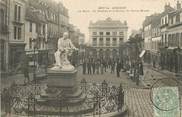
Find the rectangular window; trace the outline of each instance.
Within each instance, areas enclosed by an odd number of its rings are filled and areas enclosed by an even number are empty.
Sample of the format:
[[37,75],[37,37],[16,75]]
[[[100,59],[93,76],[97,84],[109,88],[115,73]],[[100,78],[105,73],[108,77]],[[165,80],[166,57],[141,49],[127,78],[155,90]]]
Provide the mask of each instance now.
[[18,30],[18,40],[21,40],[21,27],[19,27]]
[[123,38],[119,38],[119,41],[122,42],[123,42]]
[[110,35],[110,32],[106,32],[106,35]]
[[174,44],[178,47],[180,44],[180,40],[179,42],[180,36],[179,38],[180,34],[178,33],[176,33],[176,44]]
[[112,45],[115,46],[117,45],[117,40],[118,39],[114,38],[113,39]]
[[96,35],[97,35],[97,32],[94,32],[91,34]]
[[173,25],[173,16],[171,19],[171,25]]
[[171,35],[170,33],[168,36],[168,45],[171,46],[172,46],[172,42]]
[[171,45],[172,47],[175,46],[175,34],[172,34],[172,43],[171,41],[172,44]]
[[20,21],[21,19],[21,6],[20,6],[16,4],[15,3],[14,10],[14,20],[16,21]]
[[17,28],[18,27],[14,26],[14,38],[16,41],[17,37]]
[[43,25],[43,34],[45,34],[45,25]]
[[165,34],[165,46],[167,47],[168,46],[167,41],[167,34]]
[[97,45],[97,38],[93,38],[92,45],[95,46]]
[[164,37],[162,33],[161,42],[162,47],[164,43]]
[[176,23],[180,22],[180,15],[178,14],[177,13],[175,21]]
[[30,22],[29,25],[29,32],[32,32],[32,22]]
[[117,32],[113,32],[113,35],[117,35]]
[[103,32],[99,32],[100,35],[103,35]]
[[165,24],[167,24],[167,17],[165,17]]
[[29,38],[29,48],[32,49],[32,38]]
[[14,10],[14,20],[17,20],[17,11],[18,7],[19,6],[15,5]]
[[103,40],[103,38],[99,38],[99,46],[103,46],[104,45]]
[[21,19],[21,8],[22,7],[18,6],[18,21],[22,20]]
[[119,32],[119,35],[124,35],[124,32]]
[[45,46],[45,41],[42,41],[42,45],[44,49]]
[[106,46],[110,46],[110,38],[106,38]]

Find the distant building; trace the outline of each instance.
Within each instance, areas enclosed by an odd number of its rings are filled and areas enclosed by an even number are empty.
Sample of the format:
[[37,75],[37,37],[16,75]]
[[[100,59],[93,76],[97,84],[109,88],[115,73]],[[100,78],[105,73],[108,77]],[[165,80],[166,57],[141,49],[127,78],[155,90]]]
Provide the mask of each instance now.
[[89,42],[92,48],[90,55],[92,55],[95,57],[102,57],[106,58],[115,57],[115,58],[119,56],[119,45],[127,40],[127,36],[128,28],[126,20],[123,24],[120,20],[113,20],[110,18],[105,19],[107,20],[100,20],[94,23],[90,22],[89,29]]
[[182,24],[181,26],[182,20],[182,11],[181,4],[178,0],[177,2],[176,9],[170,6],[170,4],[166,4],[164,7],[164,11],[162,13],[158,14],[154,14],[150,16],[146,17],[145,21],[143,23],[143,32],[144,42],[146,52],[145,57],[146,62],[151,63],[152,63],[154,67],[160,66],[161,69],[165,69],[170,71],[173,72],[182,72],[182,61],[181,63],[182,55],[182,49],[181,51],[182,45]]
[[[162,43],[164,48],[163,49],[161,52],[163,52],[162,58],[161,58],[163,61],[163,68],[164,68],[177,73],[180,72],[182,73],[182,39],[182,11],[181,4],[178,0],[176,9],[171,12],[170,12],[165,16],[167,17],[168,15],[168,23],[166,31],[166,33],[165,33],[167,36],[165,39],[163,34],[163,38]],[[162,24],[162,19],[161,22]],[[165,64],[168,63],[167,65]]]
[[[164,12],[161,19],[161,43],[160,47],[161,59],[161,67],[162,69],[166,69],[170,71],[175,71],[175,66],[177,66],[179,65],[176,65],[175,60],[176,60],[175,53],[174,51],[178,44],[177,43],[176,38],[177,40],[176,34],[173,34],[173,30],[175,26],[176,25],[172,26],[173,25],[176,21],[177,20],[181,20],[177,18],[178,19],[173,19],[173,13],[177,12],[175,11],[177,10],[171,7],[169,6],[171,5],[166,5],[165,7],[165,11],[169,11],[168,12]],[[171,36],[172,33],[173,35]],[[173,22],[174,20],[175,22]]]
[[[26,14],[25,31],[25,42],[26,44],[25,49],[26,53],[29,57],[30,63],[30,65],[33,65],[34,60],[36,57],[36,63],[40,65],[42,64],[46,64],[47,61],[44,61],[48,59],[46,57],[48,48],[47,47],[47,21],[45,15],[44,13],[43,15],[44,10],[42,9],[35,8],[35,4],[31,3],[30,3],[28,7],[26,9]],[[35,48],[35,52],[34,50]]]
[[47,23],[47,30],[48,34],[47,34],[49,55],[49,64],[53,64],[54,62],[54,52],[55,52],[57,48],[57,44],[58,38],[62,37],[64,32],[68,31],[69,27],[69,19],[68,10],[61,2],[57,3],[52,0],[39,0],[41,4],[42,4],[45,11]]
[[143,23],[143,29],[144,33],[143,31],[144,44],[145,42],[144,47],[145,51],[146,49],[145,60],[146,62],[151,63],[155,66],[159,66],[160,62],[159,43],[160,45],[161,39],[161,33],[160,26],[161,14],[153,14],[153,15],[146,17],[145,21]]
[[21,58],[21,54],[23,53],[25,49],[25,45],[26,45],[24,41],[25,41],[25,18],[26,0],[10,0],[8,5],[9,11],[8,17],[9,21],[8,22],[9,26],[9,31],[10,31],[8,39],[9,43],[8,42],[9,47],[7,51],[9,51],[8,55],[9,65],[9,70],[14,70],[20,62]]
[[1,72],[5,72],[8,71],[8,62],[9,64],[8,57],[8,41],[9,37],[8,39],[9,34],[8,21],[8,0],[1,0],[0,3],[0,70]]

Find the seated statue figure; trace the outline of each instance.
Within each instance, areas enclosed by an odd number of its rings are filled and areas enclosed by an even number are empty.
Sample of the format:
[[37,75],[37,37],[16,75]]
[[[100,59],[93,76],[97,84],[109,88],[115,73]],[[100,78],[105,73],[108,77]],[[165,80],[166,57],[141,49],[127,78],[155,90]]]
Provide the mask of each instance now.
[[55,60],[56,62],[54,66],[55,67],[50,68],[53,70],[56,70],[69,71],[74,69],[73,65],[71,65],[68,59],[68,56],[70,56],[74,50],[78,50],[73,44],[69,38],[68,39],[68,35],[69,37],[68,32],[65,32],[63,35],[63,37],[58,39],[58,45],[57,49],[58,48],[54,55],[55,56]]

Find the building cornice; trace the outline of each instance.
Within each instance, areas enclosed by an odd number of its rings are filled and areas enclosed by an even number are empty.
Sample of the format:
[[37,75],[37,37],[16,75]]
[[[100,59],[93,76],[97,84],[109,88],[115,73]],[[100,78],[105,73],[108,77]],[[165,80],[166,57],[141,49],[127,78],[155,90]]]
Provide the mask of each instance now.
[[174,28],[180,26],[182,26],[182,22],[180,22],[173,25],[171,25],[167,28],[169,29]]

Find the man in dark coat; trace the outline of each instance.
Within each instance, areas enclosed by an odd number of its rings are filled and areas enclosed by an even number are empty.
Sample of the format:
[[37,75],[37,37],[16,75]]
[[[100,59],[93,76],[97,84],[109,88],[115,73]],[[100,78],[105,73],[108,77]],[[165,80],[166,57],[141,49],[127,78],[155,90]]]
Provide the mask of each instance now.
[[95,66],[96,64],[94,59],[92,62],[92,66],[93,74],[95,74]]
[[116,67],[117,77],[120,77],[120,73],[122,65],[121,66],[121,62],[120,59],[117,63]]
[[89,74],[91,74],[91,60],[89,60],[87,64],[88,75]]
[[86,72],[86,61],[84,59],[82,66],[83,70],[83,74],[87,73]]
[[114,73],[115,69],[115,64],[114,60],[111,64],[111,73]]
[[95,64],[96,73],[99,74],[99,71],[100,63],[98,59]]

